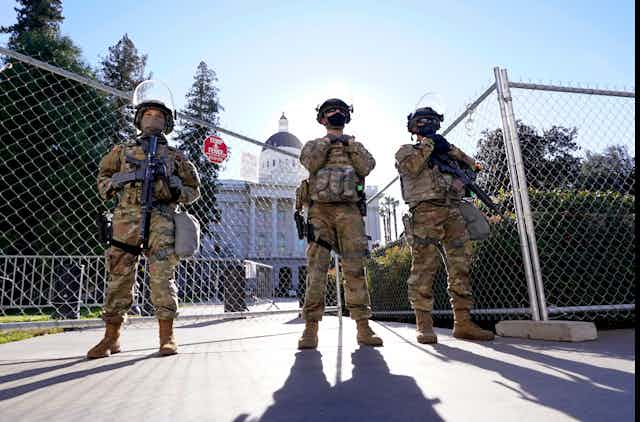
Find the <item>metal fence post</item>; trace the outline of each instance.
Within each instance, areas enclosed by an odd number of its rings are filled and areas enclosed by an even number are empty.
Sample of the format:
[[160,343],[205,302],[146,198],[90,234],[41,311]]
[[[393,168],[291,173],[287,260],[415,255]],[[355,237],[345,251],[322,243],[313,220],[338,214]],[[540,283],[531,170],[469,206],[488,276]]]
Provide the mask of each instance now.
[[528,188],[523,160],[517,130],[512,98],[510,91],[507,73],[507,69],[500,69],[501,77],[504,84],[504,88],[507,114],[507,118],[509,122],[511,134],[511,138],[516,166],[516,173],[518,176],[524,216],[524,221],[528,239],[534,278],[537,290],[541,319],[545,321],[548,320],[548,315],[545,295],[535,230],[528,192]]
[[540,311],[533,272],[530,251],[530,247],[527,236],[527,232],[524,220],[524,214],[522,200],[520,193],[522,189],[517,172],[515,156],[512,139],[514,134],[510,126],[507,108],[510,104],[509,90],[505,91],[506,82],[503,79],[503,75],[498,67],[494,67],[494,74],[496,79],[497,97],[501,115],[503,128],[503,138],[512,189],[513,198],[516,214],[516,220],[520,242],[531,310],[533,320],[540,320]]
[[334,255],[335,262],[336,278],[336,294],[337,314],[340,322],[342,318],[342,309],[341,294],[341,290],[340,283],[341,285],[340,268],[339,261],[340,257],[336,252]]

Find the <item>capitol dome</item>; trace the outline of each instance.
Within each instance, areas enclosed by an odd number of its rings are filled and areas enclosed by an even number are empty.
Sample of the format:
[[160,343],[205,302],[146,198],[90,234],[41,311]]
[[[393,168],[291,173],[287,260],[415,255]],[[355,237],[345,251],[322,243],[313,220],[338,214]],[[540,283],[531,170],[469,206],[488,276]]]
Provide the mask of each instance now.
[[[262,150],[260,158],[260,168],[259,177],[260,183],[265,183],[283,185],[296,185],[307,176],[307,172],[301,165],[298,159],[286,154],[282,154],[277,151],[264,146]],[[299,139],[288,131],[288,121],[283,112],[279,120],[279,130],[267,139],[266,144],[295,155],[298,157],[303,146]]]

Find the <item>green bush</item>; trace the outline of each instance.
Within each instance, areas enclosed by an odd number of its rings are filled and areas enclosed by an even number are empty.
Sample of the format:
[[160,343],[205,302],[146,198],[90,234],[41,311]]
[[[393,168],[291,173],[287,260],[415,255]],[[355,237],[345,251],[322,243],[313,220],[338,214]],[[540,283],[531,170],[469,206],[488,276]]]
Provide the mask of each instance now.
[[[635,220],[634,197],[613,192],[588,192],[546,191],[530,190],[530,197],[546,299],[549,306],[578,306],[635,303]],[[474,243],[474,253],[470,271],[476,309],[530,308],[519,236],[515,220],[507,219],[492,225],[492,235],[488,240]],[[408,246],[394,245],[374,251],[367,264],[371,298],[374,311],[410,311],[406,282],[410,274],[411,259]],[[449,309],[444,269],[440,268],[434,284],[434,309]],[[634,317],[630,312],[591,313],[562,314],[562,318],[589,319],[626,319]],[[511,194],[501,194],[498,200],[507,211],[511,202]],[[502,318],[510,313],[506,312],[485,318]]]

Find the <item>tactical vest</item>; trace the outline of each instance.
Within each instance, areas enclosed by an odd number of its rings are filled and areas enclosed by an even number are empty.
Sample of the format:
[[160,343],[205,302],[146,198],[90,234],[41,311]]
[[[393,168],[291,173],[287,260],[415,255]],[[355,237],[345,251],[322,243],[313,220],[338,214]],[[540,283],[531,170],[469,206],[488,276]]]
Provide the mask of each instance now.
[[[142,145],[134,142],[126,144],[121,153],[120,158],[120,172],[131,172],[137,170],[137,166],[126,161],[126,157],[129,156],[137,160],[144,160],[146,156]],[[120,193],[118,206],[127,206],[131,205],[136,206],[140,205],[142,189],[142,181],[136,181],[125,186]],[[166,172],[167,176],[173,174],[175,167],[175,163],[176,151],[165,143],[158,143],[157,156],[163,159],[166,167]],[[170,203],[172,196],[169,187],[164,180],[156,179],[154,186],[154,199],[160,203]]]
[[452,175],[441,173],[437,167],[430,167],[427,162],[420,173],[416,176],[405,174],[400,177],[403,200],[412,208],[424,201],[430,201],[446,203],[458,202],[464,197],[464,188],[461,182],[455,179]]
[[339,143],[330,145],[327,160],[323,167],[314,174],[309,176],[309,194],[312,201],[320,203],[327,203],[344,202],[353,203],[358,202],[359,198],[357,190],[357,184],[361,182],[345,149],[344,145]]

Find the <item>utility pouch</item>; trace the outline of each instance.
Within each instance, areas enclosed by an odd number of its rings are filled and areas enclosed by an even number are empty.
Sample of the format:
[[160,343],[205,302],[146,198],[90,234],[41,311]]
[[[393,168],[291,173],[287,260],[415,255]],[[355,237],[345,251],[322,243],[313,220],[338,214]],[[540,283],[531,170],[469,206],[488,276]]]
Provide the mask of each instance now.
[[193,256],[200,250],[200,224],[194,216],[185,211],[181,212],[175,212],[174,217],[175,245],[174,247],[176,255],[182,258]]
[[470,240],[486,240],[490,234],[490,225],[485,215],[472,203],[462,199],[459,209],[465,221]]

